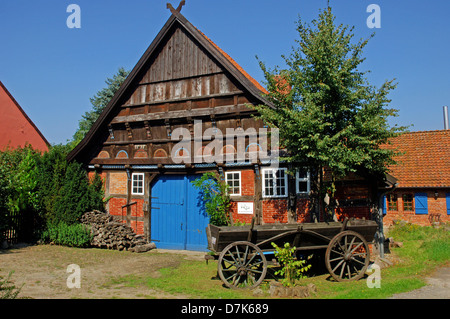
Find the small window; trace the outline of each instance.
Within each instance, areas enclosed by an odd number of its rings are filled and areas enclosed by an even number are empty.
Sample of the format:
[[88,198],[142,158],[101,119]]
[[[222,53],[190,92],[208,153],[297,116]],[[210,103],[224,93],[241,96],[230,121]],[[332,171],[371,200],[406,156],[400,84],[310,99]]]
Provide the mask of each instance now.
[[411,194],[403,194],[402,198],[403,200],[403,210],[406,211],[413,211],[413,195]]
[[285,167],[280,169],[262,169],[263,181],[262,185],[263,189],[263,197],[285,197],[287,194],[287,175]]
[[299,194],[308,194],[310,191],[310,173],[308,170],[302,169],[296,172],[296,192]]
[[388,210],[391,211],[398,211],[398,198],[397,194],[389,194],[387,197]]
[[144,195],[144,174],[142,173],[133,173],[132,176],[132,194],[135,195]]
[[228,188],[228,192],[230,196],[240,196],[241,194],[241,172],[237,171],[239,172],[226,172],[225,176],[226,182],[229,187]]

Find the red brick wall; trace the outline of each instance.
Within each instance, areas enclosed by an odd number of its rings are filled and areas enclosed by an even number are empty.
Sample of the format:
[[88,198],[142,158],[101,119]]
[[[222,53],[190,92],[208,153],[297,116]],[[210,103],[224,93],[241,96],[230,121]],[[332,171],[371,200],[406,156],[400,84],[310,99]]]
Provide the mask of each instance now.
[[[144,202],[143,198],[132,198],[130,202],[137,202],[137,204],[130,207],[130,225],[137,234],[144,234],[144,222],[141,220],[144,216],[143,206]],[[123,217],[124,218],[123,222],[126,223],[127,219],[127,208],[122,208],[122,206],[126,205],[127,201],[125,198],[116,198],[114,197],[109,200],[109,214],[116,216]],[[136,215],[139,219],[136,223]]]
[[277,223],[275,222],[283,223],[288,223],[287,204],[287,199],[265,199],[262,203],[262,219],[264,223]]
[[254,181],[255,175],[253,170],[242,170],[241,173],[241,184],[242,182],[241,191],[241,195],[243,196],[248,195],[253,196],[255,192],[255,183]]
[[[386,214],[383,219],[383,224],[388,227],[392,225],[395,220],[400,220],[424,226],[430,226],[430,215],[435,214],[439,214],[440,220],[443,222],[450,222],[450,215],[447,214],[446,193],[450,193],[450,189],[438,190],[438,197],[435,199],[435,193],[436,189],[398,189],[393,193],[397,194],[398,200],[398,211],[391,211],[389,210],[386,202]],[[428,207],[428,214],[416,214],[415,210],[409,211],[405,211],[403,208],[403,194],[412,194],[414,198],[414,193],[427,193],[428,197],[427,199]],[[413,198],[413,207],[415,208],[415,201]]]

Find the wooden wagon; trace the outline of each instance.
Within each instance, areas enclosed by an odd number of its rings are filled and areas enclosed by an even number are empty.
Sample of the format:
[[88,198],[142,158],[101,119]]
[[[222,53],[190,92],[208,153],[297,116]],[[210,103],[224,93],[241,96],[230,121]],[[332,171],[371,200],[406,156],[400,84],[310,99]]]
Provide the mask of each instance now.
[[218,260],[218,274],[225,285],[232,288],[243,287],[253,288],[259,285],[265,278],[269,264],[274,264],[265,257],[274,253],[273,243],[280,247],[284,246],[284,243],[290,243],[291,247],[296,247],[297,252],[318,250],[325,252],[325,265],[331,276],[338,281],[347,281],[360,279],[365,273],[369,265],[370,255],[368,243],[373,241],[378,225],[375,221],[352,219],[342,222],[329,222],[294,224],[273,224],[257,225],[235,226],[224,226],[220,227],[209,224],[207,228],[208,248],[214,253],[206,257]]

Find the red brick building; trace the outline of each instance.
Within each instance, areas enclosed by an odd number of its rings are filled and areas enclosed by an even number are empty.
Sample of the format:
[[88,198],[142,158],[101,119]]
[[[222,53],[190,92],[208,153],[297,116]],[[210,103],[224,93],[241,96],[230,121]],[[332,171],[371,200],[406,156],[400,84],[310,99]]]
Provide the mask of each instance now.
[[397,149],[404,153],[396,158],[398,164],[390,168],[392,174],[397,180],[397,188],[391,193],[386,195],[384,210],[384,226],[392,225],[394,220],[401,220],[422,225],[430,225],[433,221],[450,222],[450,130],[437,130],[406,133],[392,140],[390,147]]
[[23,147],[28,144],[32,146],[35,149],[44,152],[48,150],[49,144],[43,135],[6,88],[0,80],[0,151],[4,150],[9,147],[12,148]]

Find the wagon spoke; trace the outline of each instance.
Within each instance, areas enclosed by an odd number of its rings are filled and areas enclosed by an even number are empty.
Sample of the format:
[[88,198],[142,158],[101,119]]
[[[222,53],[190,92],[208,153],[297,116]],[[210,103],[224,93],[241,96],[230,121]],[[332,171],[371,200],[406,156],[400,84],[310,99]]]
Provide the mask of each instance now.
[[356,251],[359,247],[362,247],[360,246],[364,244],[361,242],[357,245],[357,246],[350,251],[350,253],[352,253]]
[[237,286],[238,285],[240,281],[241,275],[239,275],[236,281],[235,279],[233,282],[233,284],[236,288]]
[[344,260],[342,257],[342,259],[335,267],[332,271],[335,272],[339,267],[343,262],[344,264]]
[[250,260],[246,262],[245,266],[246,266],[252,262],[253,260],[257,255],[256,253],[254,254],[253,255],[250,259]]
[[229,256],[234,260],[234,264],[237,264],[235,265],[239,264],[239,261],[235,259],[237,258],[234,257],[234,254],[230,252],[228,252],[227,256]]
[[263,271],[252,269],[248,270],[252,273],[262,273]]
[[230,278],[235,277],[236,277],[238,273],[234,272],[236,273],[234,273],[230,276],[226,278],[226,281],[229,281]]
[[360,261],[360,260],[353,258],[352,259],[352,260],[359,263],[363,265],[365,265],[365,263]]
[[226,268],[228,269],[234,266],[236,267],[237,265],[236,261],[233,262],[233,261],[223,258],[223,261],[227,262],[230,266]]
[[337,260],[343,260],[343,258],[341,257],[336,257],[338,258],[331,259],[330,262],[333,262]]
[[[247,259],[248,254],[249,246],[246,246],[245,252],[243,260],[243,262],[244,264]],[[246,265],[248,264],[247,262]]]
[[341,271],[339,277],[342,278],[343,277],[343,273],[345,268],[345,261],[341,268]]
[[[340,249],[344,254],[347,249],[342,247],[342,246],[340,242],[337,242],[337,247],[338,245]],[[336,245],[335,246],[336,248]],[[344,246],[345,248],[345,245]]]
[[339,255],[343,256],[345,254],[343,252],[339,252],[334,250],[330,250],[333,252]]
[[241,260],[240,254],[238,246],[236,246],[236,251],[238,260]]
[[353,237],[351,242],[348,247],[351,248],[353,245],[355,241],[356,237]]
[[245,267],[251,266],[249,267],[255,267],[259,265],[264,263],[264,261],[262,260],[259,261],[251,264],[250,265],[246,264]]

